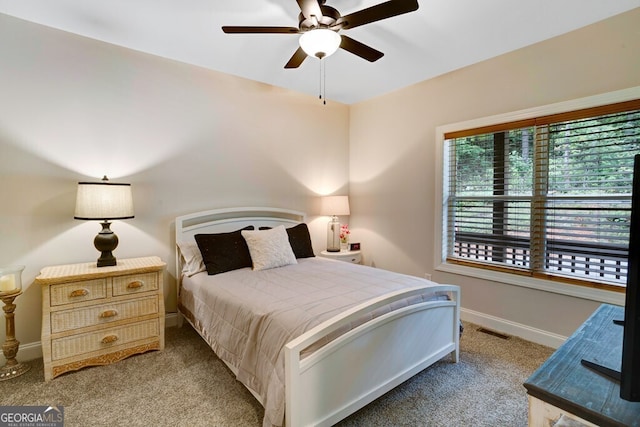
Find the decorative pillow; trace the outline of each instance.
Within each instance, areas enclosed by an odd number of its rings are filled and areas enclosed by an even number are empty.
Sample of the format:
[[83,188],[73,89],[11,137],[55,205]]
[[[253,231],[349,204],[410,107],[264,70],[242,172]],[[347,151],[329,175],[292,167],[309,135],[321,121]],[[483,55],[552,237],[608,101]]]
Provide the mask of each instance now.
[[207,271],[200,250],[195,242],[180,242],[177,243],[183,262],[182,273],[187,276],[190,277],[197,273]]
[[[310,236],[307,224],[301,222],[300,224],[286,229],[291,247],[294,253],[296,258],[307,258],[315,256],[313,250]],[[258,229],[263,230],[271,229],[270,227],[261,227]]]
[[243,230],[241,233],[247,244],[254,270],[263,270],[297,263],[296,259],[290,244],[285,228],[282,225],[269,230],[255,231],[247,231]]
[[198,234],[194,236],[201,253],[208,275],[213,275],[238,269],[252,266],[251,257],[246,243],[240,232],[244,230],[254,230],[253,225],[246,228],[227,233],[205,234]]
[[315,256],[313,250],[310,236],[307,224],[301,223],[286,230],[288,235],[289,241],[296,258],[307,258]]

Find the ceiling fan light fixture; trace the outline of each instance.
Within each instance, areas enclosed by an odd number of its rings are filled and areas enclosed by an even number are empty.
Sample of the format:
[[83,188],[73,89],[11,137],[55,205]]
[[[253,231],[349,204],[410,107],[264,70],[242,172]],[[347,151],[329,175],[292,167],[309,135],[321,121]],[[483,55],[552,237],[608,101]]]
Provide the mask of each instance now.
[[341,43],[341,38],[339,34],[332,30],[323,28],[309,30],[302,34],[299,40],[300,47],[302,48],[307,55],[322,58],[332,55],[339,47]]

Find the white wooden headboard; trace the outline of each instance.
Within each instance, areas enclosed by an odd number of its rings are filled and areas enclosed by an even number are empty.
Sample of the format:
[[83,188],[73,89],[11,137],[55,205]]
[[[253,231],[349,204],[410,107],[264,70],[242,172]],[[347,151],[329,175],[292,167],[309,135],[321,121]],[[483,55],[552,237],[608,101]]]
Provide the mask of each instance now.
[[[301,212],[287,209],[264,207],[236,207],[203,211],[176,217],[175,222],[176,243],[189,242],[195,242],[194,235],[204,233],[218,233],[231,232],[252,225],[257,229],[261,227],[274,227],[280,225],[290,227],[305,221],[305,214]],[[179,283],[181,277],[182,261],[176,245],[176,277]]]
[[304,213],[297,211],[277,208],[263,207],[242,207],[240,208],[228,208],[204,211],[180,216],[175,219],[176,242],[194,241],[193,236],[200,233],[218,233],[234,231],[252,225],[257,229],[261,227],[273,227],[281,224],[289,227],[304,222],[305,217]]

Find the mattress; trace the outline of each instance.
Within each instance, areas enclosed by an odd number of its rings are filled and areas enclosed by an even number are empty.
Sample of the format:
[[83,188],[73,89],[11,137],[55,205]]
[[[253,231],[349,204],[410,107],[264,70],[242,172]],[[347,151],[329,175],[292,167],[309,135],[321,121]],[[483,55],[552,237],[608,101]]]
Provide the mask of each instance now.
[[[282,425],[284,420],[284,347],[286,343],[326,320],[365,301],[399,290],[433,283],[420,278],[365,266],[316,257],[299,259],[297,264],[261,271],[256,271],[246,268],[211,276],[203,272],[190,277],[183,277],[179,303],[181,310],[220,358],[232,368],[241,382],[257,394],[265,409],[264,426]],[[351,328],[392,310],[426,300],[447,299],[447,295],[427,290],[424,294],[377,309],[352,324]],[[324,338],[306,352],[311,352],[346,331],[349,327]]]

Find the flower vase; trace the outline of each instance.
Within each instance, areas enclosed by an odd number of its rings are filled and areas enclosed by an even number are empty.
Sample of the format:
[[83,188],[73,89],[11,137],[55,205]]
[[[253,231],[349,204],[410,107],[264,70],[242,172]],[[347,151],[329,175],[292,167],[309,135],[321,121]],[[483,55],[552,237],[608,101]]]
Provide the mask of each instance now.
[[343,251],[348,251],[349,249],[349,241],[350,231],[348,227],[348,224],[341,224],[340,229],[340,250]]

